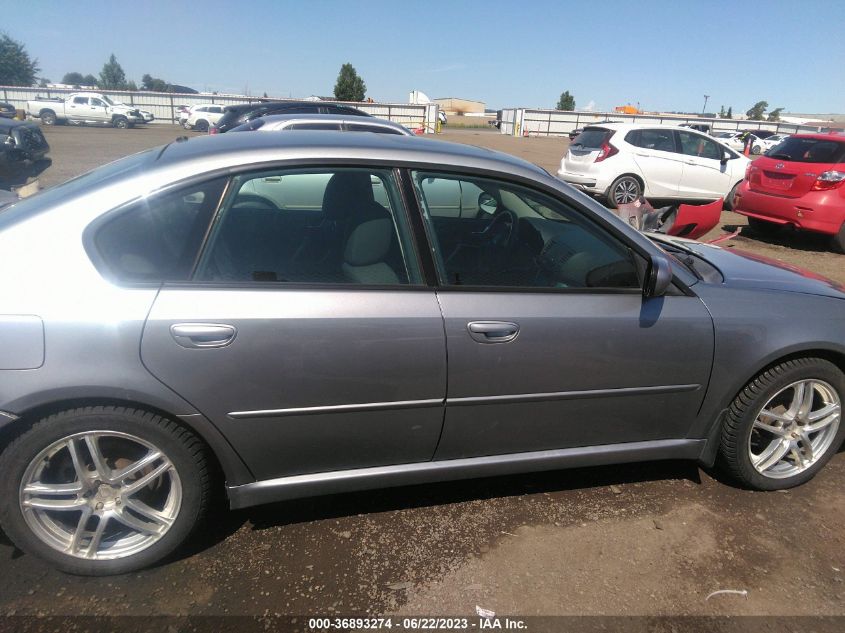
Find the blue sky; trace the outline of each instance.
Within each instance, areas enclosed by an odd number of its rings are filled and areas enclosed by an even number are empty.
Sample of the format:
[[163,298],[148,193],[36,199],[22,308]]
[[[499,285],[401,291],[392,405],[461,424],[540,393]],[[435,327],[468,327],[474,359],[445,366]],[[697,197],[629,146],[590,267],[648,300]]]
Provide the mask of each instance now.
[[793,112],[816,113],[845,112],[845,4],[842,0],[753,2],[741,0],[512,1],[429,0],[425,2],[367,0],[264,0],[90,1],[0,0],[0,29],[25,44],[30,54],[39,59],[42,75],[58,82],[67,71],[97,74],[113,51],[129,77],[139,83],[144,73],[198,89],[289,96],[330,95],[341,63],[351,62],[366,82],[368,95],[383,101],[406,101],[409,90],[418,89],[433,97],[453,96],[484,101],[492,108],[511,106],[554,107],[562,90],[570,90],[579,109],[591,103],[599,110],[631,102],[649,110],[701,111],[705,94],[710,95],[709,111],[724,105],[743,112],[760,98]]

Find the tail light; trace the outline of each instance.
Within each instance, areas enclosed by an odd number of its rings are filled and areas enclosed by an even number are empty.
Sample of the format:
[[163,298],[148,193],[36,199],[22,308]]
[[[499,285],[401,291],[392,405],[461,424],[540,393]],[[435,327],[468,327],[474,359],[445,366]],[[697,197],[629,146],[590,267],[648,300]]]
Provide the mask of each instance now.
[[618,149],[607,141],[603,141],[598,154],[594,161],[595,163],[601,162],[606,159],[618,153],[619,151]]
[[210,135],[214,135],[219,134],[219,131],[217,127],[215,126],[211,126],[210,128],[209,126],[208,133]]
[[833,170],[829,170],[820,174],[812,186],[812,190],[829,190],[839,187],[845,180],[845,172]]

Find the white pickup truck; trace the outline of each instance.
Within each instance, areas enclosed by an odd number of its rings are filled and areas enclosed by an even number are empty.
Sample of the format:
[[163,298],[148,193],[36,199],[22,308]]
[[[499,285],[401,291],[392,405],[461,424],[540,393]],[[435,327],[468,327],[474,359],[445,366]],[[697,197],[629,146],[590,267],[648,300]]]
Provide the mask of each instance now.
[[53,125],[59,123],[84,124],[105,124],[120,128],[128,128],[138,124],[151,122],[154,118],[151,113],[140,110],[136,107],[113,101],[108,97],[99,93],[74,93],[65,98],[38,99],[27,101],[27,114],[39,118],[44,125]]

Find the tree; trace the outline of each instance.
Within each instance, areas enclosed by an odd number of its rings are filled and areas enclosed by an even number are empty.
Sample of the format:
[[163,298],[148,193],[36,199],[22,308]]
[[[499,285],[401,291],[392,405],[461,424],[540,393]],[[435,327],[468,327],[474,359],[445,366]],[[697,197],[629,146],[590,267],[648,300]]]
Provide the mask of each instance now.
[[771,111],[768,116],[767,120],[773,122],[780,122],[780,113],[785,109],[782,107],[778,107]]
[[724,106],[722,105],[720,108],[719,115],[718,113],[719,118],[725,118],[726,114]]
[[37,59],[31,59],[23,44],[2,33],[0,37],[0,85],[21,86],[32,86],[36,81],[37,75],[40,70]]
[[729,106],[726,116],[727,119],[731,119],[733,118],[732,111],[732,106]]
[[571,111],[575,109],[575,100],[568,90],[561,94],[558,102],[556,108],[558,110],[564,110]]
[[765,101],[759,101],[746,112],[749,120],[765,120],[765,112],[768,107],[768,103]]
[[365,83],[361,77],[359,77],[354,67],[349,63],[344,63],[341,68],[334,89],[334,95],[336,99],[343,101],[362,101],[365,99],[366,87]]
[[149,74],[144,74],[142,77],[142,89],[144,90],[158,92],[166,92],[170,91],[170,85],[162,79],[153,77]]
[[45,88],[49,85],[48,84],[52,83],[50,79],[45,77],[43,77],[39,79],[39,87],[44,88]]
[[97,84],[97,78],[92,74],[87,74],[83,79],[82,84],[85,85],[92,86],[96,86]]
[[130,80],[126,85],[126,90],[133,91],[138,91],[138,88],[134,80]]
[[62,79],[62,83],[74,86],[78,86],[85,85],[85,77],[81,73],[77,72],[70,72],[66,73]]
[[107,63],[105,63],[100,73],[100,79],[97,85],[101,88],[109,90],[121,90],[127,88],[125,72],[117,61],[115,55],[112,53]]

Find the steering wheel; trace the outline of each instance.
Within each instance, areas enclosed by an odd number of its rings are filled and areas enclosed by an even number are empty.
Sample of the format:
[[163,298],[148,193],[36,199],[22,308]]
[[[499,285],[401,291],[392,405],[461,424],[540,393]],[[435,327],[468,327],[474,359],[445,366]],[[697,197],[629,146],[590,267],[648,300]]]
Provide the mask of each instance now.
[[489,245],[501,247],[507,249],[512,248],[516,242],[519,218],[512,210],[502,207],[482,232],[481,235]]

